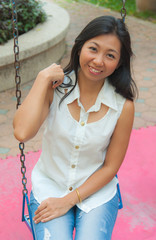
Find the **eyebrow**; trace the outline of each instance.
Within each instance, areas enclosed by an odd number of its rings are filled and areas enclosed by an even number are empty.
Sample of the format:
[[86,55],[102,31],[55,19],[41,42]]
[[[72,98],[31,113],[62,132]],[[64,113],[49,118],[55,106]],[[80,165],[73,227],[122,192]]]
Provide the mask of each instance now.
[[[119,55],[119,52],[114,49],[109,49],[109,51],[113,52]],[[94,44],[98,47],[100,47],[98,43],[94,42],[89,42]]]

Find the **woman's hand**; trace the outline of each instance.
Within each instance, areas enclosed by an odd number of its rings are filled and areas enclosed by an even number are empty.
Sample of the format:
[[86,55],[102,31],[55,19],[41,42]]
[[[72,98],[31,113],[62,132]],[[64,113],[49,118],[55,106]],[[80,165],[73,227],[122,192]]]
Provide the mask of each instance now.
[[63,70],[60,65],[58,65],[54,63],[48,67],[44,69],[39,73],[39,77],[44,78],[45,78],[50,82],[48,83],[52,83],[52,87],[55,88],[62,84],[62,83],[64,79],[64,74]]
[[35,217],[33,219],[36,224],[40,222],[46,222],[53,219],[61,216],[68,212],[69,210],[72,206],[69,202],[67,202],[65,198],[48,198],[42,202],[38,208],[35,213]]

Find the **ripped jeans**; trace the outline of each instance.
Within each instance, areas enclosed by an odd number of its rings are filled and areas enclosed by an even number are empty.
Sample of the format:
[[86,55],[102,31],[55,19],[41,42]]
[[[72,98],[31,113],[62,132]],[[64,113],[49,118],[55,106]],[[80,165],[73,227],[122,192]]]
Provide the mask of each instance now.
[[[42,224],[41,222],[37,224],[33,223],[35,235],[37,240],[73,240],[73,232],[74,228],[76,229],[75,234],[75,240],[111,240],[111,236],[116,219],[118,211],[118,193],[108,202],[92,210],[88,213],[86,213],[81,210],[76,206],[70,209],[65,215]],[[30,206],[32,213],[32,217],[34,217],[34,212],[38,209],[39,203],[35,199],[31,191],[30,202]]]

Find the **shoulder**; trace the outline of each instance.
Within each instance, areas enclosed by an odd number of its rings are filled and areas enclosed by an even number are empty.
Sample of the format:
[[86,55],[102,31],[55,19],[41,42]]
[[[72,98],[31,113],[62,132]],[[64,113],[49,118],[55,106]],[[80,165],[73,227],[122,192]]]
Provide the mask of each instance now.
[[134,102],[128,99],[127,99],[120,94],[115,92],[115,96],[117,105],[120,113],[132,114],[134,111]]
[[134,102],[130,100],[126,99],[124,104],[123,107],[121,114],[119,118],[119,122],[122,124],[127,124],[125,123],[132,125],[134,120],[134,114],[135,110],[134,106]]
[[130,100],[126,99],[123,107],[123,112],[127,114],[132,114],[133,112],[133,115],[135,110],[134,107],[134,102]]
[[133,125],[134,117],[134,102],[130,100],[127,100],[126,98],[126,100],[123,107],[122,111],[118,120],[114,131],[114,135],[118,137],[119,138],[123,138],[123,135],[125,138],[129,138]]

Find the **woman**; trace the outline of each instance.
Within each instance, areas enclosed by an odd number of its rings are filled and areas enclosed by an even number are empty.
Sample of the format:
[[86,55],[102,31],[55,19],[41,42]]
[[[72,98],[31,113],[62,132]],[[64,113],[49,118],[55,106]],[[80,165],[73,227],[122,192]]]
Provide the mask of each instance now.
[[43,137],[42,153],[32,173],[32,188],[30,204],[34,222],[35,235],[37,239],[71,240],[74,227],[76,228],[75,239],[80,240],[86,239],[93,240],[110,240],[117,215],[118,209],[118,200],[117,185],[118,181],[115,176],[119,169],[123,161],[127,148],[132,128],[134,116],[134,105],[133,100],[136,93],[136,86],[131,76],[130,65],[130,61],[132,54],[130,37],[127,29],[124,23],[120,20],[110,16],[102,16],[91,21],[83,30],[76,39],[71,54],[70,62],[64,70],[58,64],[53,64],[39,73],[30,92],[16,113],[14,120],[14,135],[20,141],[24,142],[35,136],[45,119],[46,119],[46,125]]

